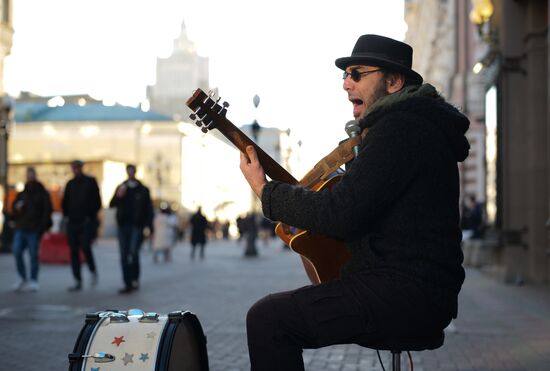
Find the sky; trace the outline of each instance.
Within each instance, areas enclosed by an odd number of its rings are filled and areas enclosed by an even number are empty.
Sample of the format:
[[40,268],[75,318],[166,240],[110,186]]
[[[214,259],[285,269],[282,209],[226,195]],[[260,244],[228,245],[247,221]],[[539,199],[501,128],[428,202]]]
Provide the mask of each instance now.
[[[15,96],[22,90],[41,95],[87,94],[110,103],[137,106],[146,99],[146,86],[155,84],[155,65],[157,58],[166,58],[171,54],[174,39],[178,36],[184,21],[189,38],[194,42],[199,54],[210,59],[210,87],[218,88],[221,99],[231,104],[227,116],[237,127],[256,120],[263,126],[290,129],[293,138],[303,143],[304,158],[319,159],[346,137],[343,125],[352,118],[352,107],[342,87],[341,71],[333,64],[336,58],[350,55],[357,38],[363,34],[376,33],[403,41],[406,31],[403,0],[282,0],[272,1],[250,0],[13,0],[14,39],[11,54],[6,60],[4,70],[4,88],[8,94]],[[260,98],[259,107],[254,107],[253,98],[257,94]]]

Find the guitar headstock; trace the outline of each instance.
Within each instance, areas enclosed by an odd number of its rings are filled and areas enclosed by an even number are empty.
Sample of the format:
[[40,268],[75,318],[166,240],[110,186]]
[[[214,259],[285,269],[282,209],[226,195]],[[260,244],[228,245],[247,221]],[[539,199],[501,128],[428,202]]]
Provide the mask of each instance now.
[[220,106],[219,102],[221,98],[214,100],[214,93],[208,95],[200,89],[197,89],[187,101],[186,104],[193,112],[189,117],[194,121],[196,125],[200,127],[202,132],[206,133],[210,130],[216,128],[216,124],[220,122],[224,119],[227,112],[228,102],[223,102]]

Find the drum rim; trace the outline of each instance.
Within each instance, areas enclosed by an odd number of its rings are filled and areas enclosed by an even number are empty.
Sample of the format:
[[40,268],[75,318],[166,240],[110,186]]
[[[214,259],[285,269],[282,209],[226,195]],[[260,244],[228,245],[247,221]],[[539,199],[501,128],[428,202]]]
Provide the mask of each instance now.
[[81,329],[78,336],[73,349],[73,353],[68,354],[69,362],[69,371],[78,371],[82,369],[84,359],[82,357],[85,353],[88,347],[91,338],[94,333],[98,323],[102,320],[99,314],[100,312],[93,313],[87,313],[85,323]]

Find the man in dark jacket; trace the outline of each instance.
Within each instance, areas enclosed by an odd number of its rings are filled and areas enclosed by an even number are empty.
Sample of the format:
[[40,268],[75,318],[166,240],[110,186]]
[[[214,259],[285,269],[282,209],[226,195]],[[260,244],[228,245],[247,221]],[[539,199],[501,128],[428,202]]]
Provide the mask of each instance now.
[[246,155],[241,155],[241,169],[253,190],[261,198],[264,215],[270,219],[342,241],[351,254],[351,259],[341,270],[339,279],[287,292],[270,295],[257,302],[248,312],[247,329],[252,370],[303,370],[302,348],[316,348],[337,343],[355,343],[373,347],[382,343],[391,344],[400,339],[436,338],[457,314],[457,297],[464,279],[459,222],[459,178],[457,164],[468,156],[469,145],[464,135],[469,125],[468,119],[439,95],[430,84],[422,84],[423,78],[412,69],[412,47],[401,42],[377,35],[363,35],[357,41],[351,56],[337,59],[335,64],[344,71],[344,88],[353,107],[353,114],[361,129],[368,129],[355,157],[338,183],[329,191],[315,192],[305,188],[274,181],[267,182],[253,147],[248,147]]
[[63,214],[67,222],[67,234],[68,242],[71,252],[71,263],[72,273],[75,281],[74,285],[67,289],[72,292],[80,291],[82,288],[81,259],[80,250],[81,248],[91,275],[91,286],[97,285],[98,276],[95,262],[91,247],[93,242],[97,235],[97,230],[99,225],[98,214],[101,208],[101,198],[99,188],[95,178],[84,173],[83,170],[84,162],[80,160],[76,160],[71,163],[71,167],[74,177],[67,184],[64,191],[62,202]]
[[[28,167],[26,171],[26,182],[23,191],[18,193],[13,203],[12,210],[12,215],[15,231],[13,242],[13,252],[15,257],[17,270],[19,275],[19,279],[14,286],[14,290],[18,291],[27,288],[32,291],[37,291],[39,288],[38,280],[39,264],[39,245],[42,234],[48,230],[52,224],[51,214],[52,212],[52,206],[50,196],[44,186],[36,179],[36,170],[32,167]],[[30,282],[28,279],[23,256],[24,248],[28,248],[30,260]]]
[[118,291],[122,294],[130,293],[139,288],[140,264],[139,257],[139,253],[144,237],[144,229],[147,227],[152,234],[153,230],[153,218],[154,212],[149,189],[136,179],[136,165],[128,164],[126,168],[128,179],[118,186],[110,203],[110,207],[116,207],[116,217],[118,228],[118,235],[124,287]]

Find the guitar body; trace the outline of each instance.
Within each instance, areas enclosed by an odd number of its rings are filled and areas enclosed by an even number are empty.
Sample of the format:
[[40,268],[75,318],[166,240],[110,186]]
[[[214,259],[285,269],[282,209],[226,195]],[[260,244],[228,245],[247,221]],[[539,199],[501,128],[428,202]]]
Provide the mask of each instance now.
[[[279,223],[275,229],[277,236],[295,252],[301,255],[305,270],[310,280],[314,284],[331,281],[338,278],[342,266],[351,258],[351,254],[343,242],[295,228]],[[330,189],[341,179],[341,175],[338,175],[314,185],[311,189],[315,191],[320,191],[326,189]]]

